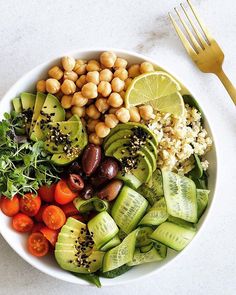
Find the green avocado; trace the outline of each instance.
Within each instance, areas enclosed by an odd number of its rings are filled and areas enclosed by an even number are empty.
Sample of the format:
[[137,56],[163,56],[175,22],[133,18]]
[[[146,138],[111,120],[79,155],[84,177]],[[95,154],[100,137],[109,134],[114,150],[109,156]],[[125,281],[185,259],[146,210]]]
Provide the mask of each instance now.
[[35,102],[36,98],[36,95],[31,93],[30,93],[25,92],[21,93],[21,100],[22,108],[24,111],[29,110],[33,111],[34,109]]
[[40,115],[39,115],[31,134],[31,140],[37,141],[38,140],[42,140],[44,137],[43,130],[45,126],[45,124],[47,124],[51,122],[60,122],[65,120],[65,111],[64,109],[57,98],[51,94],[48,94],[40,112]]
[[119,130],[116,132],[111,136],[109,134],[109,137],[105,142],[103,146],[104,148],[104,150],[108,150],[108,148],[110,145],[118,140],[123,139],[129,139],[133,133],[130,129],[122,129],[124,130]]
[[12,102],[13,107],[15,112],[17,113],[21,113],[22,111],[22,106],[21,99],[17,97],[13,99]]
[[42,108],[46,98],[46,94],[39,92],[37,92],[34,108],[34,110],[31,123],[30,130],[30,134],[31,134],[34,128],[36,122],[40,114],[40,112]]

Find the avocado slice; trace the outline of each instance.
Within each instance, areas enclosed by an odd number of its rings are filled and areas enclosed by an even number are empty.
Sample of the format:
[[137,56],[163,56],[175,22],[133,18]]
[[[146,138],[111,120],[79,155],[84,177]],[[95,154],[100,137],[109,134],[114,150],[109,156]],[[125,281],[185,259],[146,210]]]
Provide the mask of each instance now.
[[57,241],[54,252],[56,260],[60,267],[68,271],[79,273],[91,273],[95,272],[102,267],[103,257],[105,253],[101,251],[95,249],[93,240],[91,235],[89,235],[87,228],[85,224],[73,218],[69,217],[66,223],[62,228]]
[[13,107],[15,112],[17,113],[21,113],[23,109],[22,110],[22,106],[21,99],[17,97],[13,99],[12,102]]
[[132,174],[130,173],[126,173],[122,174],[120,170],[116,176],[116,178],[121,180],[124,181],[125,184],[135,190],[139,188],[142,184],[138,178]]
[[64,121],[65,119],[65,111],[64,109],[57,98],[51,94],[48,94],[42,108],[40,112],[40,114],[36,122],[31,134],[31,140],[38,141],[36,140],[41,140],[45,137],[44,136],[42,129],[44,128],[45,124],[52,122],[57,122]]
[[46,98],[46,94],[39,92],[37,92],[34,108],[34,110],[31,123],[30,130],[30,134],[31,134],[33,130],[37,120],[40,114],[40,112],[42,108]]
[[21,92],[21,97],[22,109],[25,111],[29,110],[33,111],[34,109],[35,102],[36,98],[36,95],[31,93],[23,92],[22,94]]

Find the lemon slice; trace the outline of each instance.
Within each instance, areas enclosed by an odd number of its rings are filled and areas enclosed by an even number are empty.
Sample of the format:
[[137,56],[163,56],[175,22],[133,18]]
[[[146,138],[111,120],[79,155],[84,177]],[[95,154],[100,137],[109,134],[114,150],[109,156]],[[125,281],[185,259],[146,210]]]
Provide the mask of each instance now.
[[174,115],[175,117],[179,117],[184,115],[184,112],[185,108],[183,99],[180,93],[178,92],[165,96],[163,96],[159,98],[148,102],[147,104],[151,105],[153,108],[154,109],[164,113],[170,113]]
[[127,108],[138,105],[147,103],[153,100],[161,97],[170,95],[180,90],[181,88],[179,84],[175,80],[175,79],[166,73],[161,71],[157,71],[149,73],[145,73],[135,78],[130,85],[126,92],[125,100],[125,104]]

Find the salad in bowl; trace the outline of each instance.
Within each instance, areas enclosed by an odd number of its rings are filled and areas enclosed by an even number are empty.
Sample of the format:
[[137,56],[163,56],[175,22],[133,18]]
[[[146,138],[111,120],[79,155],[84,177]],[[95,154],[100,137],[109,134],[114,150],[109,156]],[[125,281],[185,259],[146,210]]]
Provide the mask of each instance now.
[[80,283],[82,279],[99,286],[111,279],[116,280],[132,272],[131,278],[141,275],[140,269],[147,273],[161,266],[174,257],[191,242],[204,218],[204,213],[212,195],[211,187],[214,191],[214,179],[208,188],[208,166],[216,165],[210,161],[213,146],[212,137],[204,126],[208,124],[197,102],[184,86],[167,72],[150,61],[121,52],[105,51],[76,57],[66,56],[52,63],[42,66],[35,73],[29,73],[20,87],[16,87],[6,95],[12,106],[3,108],[0,124],[0,184],[1,232],[6,239],[21,256],[36,267],[59,278]]

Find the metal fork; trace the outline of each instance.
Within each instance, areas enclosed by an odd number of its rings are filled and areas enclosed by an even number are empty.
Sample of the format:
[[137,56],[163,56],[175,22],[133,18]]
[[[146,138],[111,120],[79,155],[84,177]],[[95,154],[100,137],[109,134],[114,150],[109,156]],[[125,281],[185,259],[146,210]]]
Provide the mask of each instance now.
[[223,71],[222,66],[224,58],[224,54],[222,50],[213,37],[209,33],[205,26],[200,19],[195,10],[193,6],[189,0],[186,1],[188,5],[199,26],[199,29],[194,23],[193,18],[190,17],[190,15],[185,8],[181,2],[180,6],[188,21],[188,25],[177,9],[176,7],[174,12],[176,12],[180,20],[187,35],[187,38],[176,22],[170,13],[169,14],[170,18],[177,33],[189,55],[200,70],[205,73],[212,73],[216,75],[220,80],[224,86],[236,106],[236,89],[232,83]]

